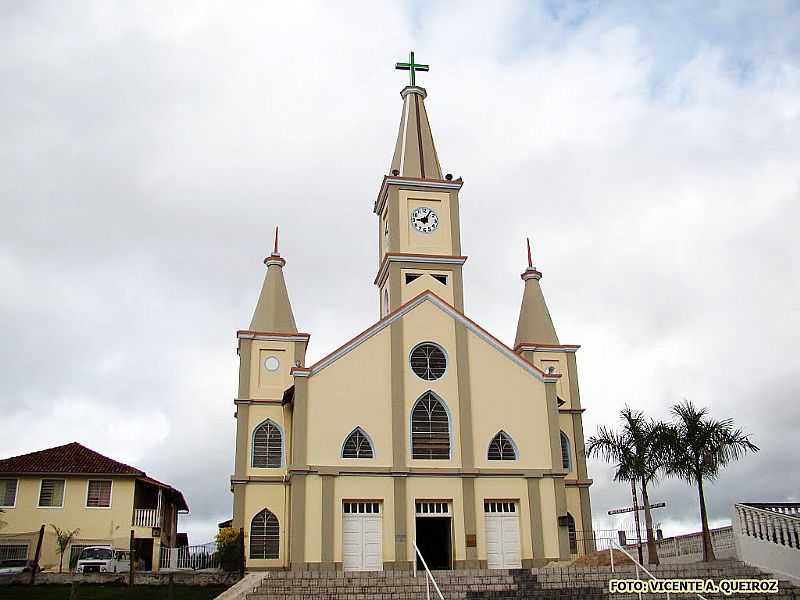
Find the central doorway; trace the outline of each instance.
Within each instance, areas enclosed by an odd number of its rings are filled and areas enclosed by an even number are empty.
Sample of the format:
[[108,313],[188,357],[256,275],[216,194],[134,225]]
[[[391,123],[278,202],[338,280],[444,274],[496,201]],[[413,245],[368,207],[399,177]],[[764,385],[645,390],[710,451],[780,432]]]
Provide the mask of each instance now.
[[[452,568],[452,533],[450,507],[448,502],[416,502],[416,543],[430,570],[448,570]],[[421,560],[417,557],[417,569],[424,569]]]

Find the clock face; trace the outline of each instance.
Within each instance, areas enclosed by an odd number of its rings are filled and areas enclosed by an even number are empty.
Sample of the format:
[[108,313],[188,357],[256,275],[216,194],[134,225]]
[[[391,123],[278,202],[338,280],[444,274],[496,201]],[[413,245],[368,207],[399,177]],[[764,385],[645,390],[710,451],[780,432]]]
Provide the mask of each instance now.
[[422,233],[430,233],[437,229],[439,223],[438,216],[434,210],[426,207],[416,207],[411,213],[410,219],[411,223],[416,230]]

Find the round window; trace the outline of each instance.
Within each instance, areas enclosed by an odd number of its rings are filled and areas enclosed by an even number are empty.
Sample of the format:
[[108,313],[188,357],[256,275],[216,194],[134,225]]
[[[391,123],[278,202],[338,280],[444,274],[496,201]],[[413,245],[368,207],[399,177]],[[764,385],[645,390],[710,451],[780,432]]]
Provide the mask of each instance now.
[[274,356],[268,356],[264,361],[264,368],[269,371],[277,371],[280,366],[279,360]]
[[443,350],[437,345],[430,343],[423,343],[418,345],[411,351],[410,360],[410,364],[414,373],[421,378],[427,380],[435,380],[441,378],[445,372],[447,364],[447,359]]

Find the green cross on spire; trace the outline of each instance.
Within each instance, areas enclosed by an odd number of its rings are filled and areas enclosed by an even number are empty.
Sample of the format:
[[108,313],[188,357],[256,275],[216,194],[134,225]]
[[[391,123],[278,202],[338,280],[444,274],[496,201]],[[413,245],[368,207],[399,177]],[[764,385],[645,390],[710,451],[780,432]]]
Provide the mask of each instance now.
[[425,72],[429,71],[429,65],[414,63],[414,52],[411,50],[408,63],[396,63],[395,69],[400,70],[408,70],[410,73],[410,86],[415,86],[415,75],[416,71],[421,71]]

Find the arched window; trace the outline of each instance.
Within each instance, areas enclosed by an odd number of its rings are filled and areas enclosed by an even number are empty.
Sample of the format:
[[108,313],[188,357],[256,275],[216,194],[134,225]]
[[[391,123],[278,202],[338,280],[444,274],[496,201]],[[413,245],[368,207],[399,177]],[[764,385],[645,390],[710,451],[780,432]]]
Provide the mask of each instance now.
[[426,392],[416,403],[412,409],[411,418],[412,448],[412,458],[419,459],[450,459],[450,439],[449,416],[444,404],[431,392]]
[[495,435],[490,444],[488,450],[488,460],[517,460],[516,450],[511,437],[505,432],[502,430]]
[[342,448],[342,458],[365,458],[370,459],[374,457],[373,449],[371,441],[368,435],[360,427],[356,427],[346,438]]
[[565,433],[561,430],[560,436],[562,459],[562,464],[563,468],[567,470],[571,470],[571,460],[570,443],[569,439]]
[[567,525],[569,537],[570,553],[574,555],[578,553],[578,548],[577,537],[575,523],[573,516],[569,513],[567,513],[566,518]]
[[280,539],[278,518],[268,509],[264,509],[255,515],[251,522],[250,533],[250,547],[249,558],[254,559],[277,559],[279,556],[279,543]]
[[259,468],[280,468],[282,465],[282,451],[283,447],[282,432],[278,425],[272,421],[268,419],[256,427],[253,436],[253,445],[252,466]]

